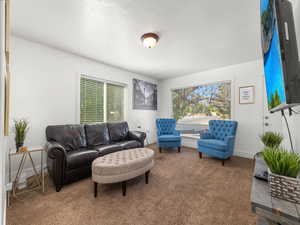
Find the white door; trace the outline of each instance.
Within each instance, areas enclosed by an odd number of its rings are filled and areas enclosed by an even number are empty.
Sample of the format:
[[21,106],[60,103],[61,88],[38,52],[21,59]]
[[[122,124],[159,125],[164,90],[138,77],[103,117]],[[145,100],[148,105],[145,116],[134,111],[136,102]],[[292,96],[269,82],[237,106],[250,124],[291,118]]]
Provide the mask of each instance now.
[[287,110],[285,110],[285,113],[289,126],[291,137],[289,135],[288,128],[287,130],[287,125],[282,115],[281,111],[276,112],[271,114],[268,110],[267,103],[267,97],[265,87],[265,85],[263,85],[264,90],[263,99],[264,114],[263,117],[263,132],[271,131],[273,132],[277,132],[282,134],[284,138],[281,145],[287,150],[291,150],[293,145],[294,152],[295,151],[300,152],[300,150],[297,151],[296,147],[297,125],[295,122],[295,115],[290,116]]
[[271,131],[276,132],[282,133],[282,116],[280,111],[274,113],[270,113],[268,109],[267,93],[266,90],[265,83],[265,79],[263,78],[262,86],[263,92],[263,115],[263,132]]

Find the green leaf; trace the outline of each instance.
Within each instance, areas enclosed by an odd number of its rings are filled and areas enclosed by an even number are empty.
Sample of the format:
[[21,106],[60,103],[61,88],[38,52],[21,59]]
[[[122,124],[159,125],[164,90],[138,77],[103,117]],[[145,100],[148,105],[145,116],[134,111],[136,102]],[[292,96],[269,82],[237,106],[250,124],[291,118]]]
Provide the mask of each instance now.
[[297,154],[292,152],[288,152],[288,151],[282,148],[275,148],[265,147],[262,153],[264,159],[266,163],[272,172],[273,173],[280,175],[291,177],[297,177],[300,171],[300,156]]

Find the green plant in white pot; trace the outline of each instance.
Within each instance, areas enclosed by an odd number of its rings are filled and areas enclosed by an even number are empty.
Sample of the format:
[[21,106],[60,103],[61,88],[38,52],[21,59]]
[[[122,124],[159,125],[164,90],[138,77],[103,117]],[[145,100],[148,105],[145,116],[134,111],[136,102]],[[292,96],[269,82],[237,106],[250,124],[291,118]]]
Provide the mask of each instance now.
[[14,120],[14,124],[15,138],[16,150],[18,151],[20,147],[22,147],[24,143],[26,136],[27,133],[29,129],[29,125],[28,121],[24,119],[19,119],[21,120]]
[[271,132],[270,131],[266,132],[262,135],[260,135],[260,139],[265,146],[266,147],[275,148],[279,148],[279,147],[281,144],[283,139],[283,135],[279,133],[275,132]]
[[[268,131],[261,135],[259,137],[261,141],[264,145],[265,147],[276,148],[276,149],[279,148],[283,140],[283,135],[279,133],[275,132]],[[260,152],[257,152],[254,157],[263,155],[262,154],[261,150]]]
[[300,180],[298,176],[300,172],[300,156],[294,152],[290,152],[282,148],[273,148],[267,147],[263,149],[262,155],[266,163],[269,168],[269,181],[271,193],[272,196],[292,202],[296,203],[300,203]]

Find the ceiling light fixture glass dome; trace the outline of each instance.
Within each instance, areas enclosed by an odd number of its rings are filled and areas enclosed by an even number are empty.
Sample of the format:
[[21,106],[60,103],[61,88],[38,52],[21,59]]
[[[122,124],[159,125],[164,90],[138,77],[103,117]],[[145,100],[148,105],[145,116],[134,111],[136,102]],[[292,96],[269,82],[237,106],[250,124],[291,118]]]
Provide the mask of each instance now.
[[156,46],[159,39],[159,36],[157,34],[153,33],[147,33],[143,35],[142,36],[141,38],[143,46],[146,48],[154,48]]

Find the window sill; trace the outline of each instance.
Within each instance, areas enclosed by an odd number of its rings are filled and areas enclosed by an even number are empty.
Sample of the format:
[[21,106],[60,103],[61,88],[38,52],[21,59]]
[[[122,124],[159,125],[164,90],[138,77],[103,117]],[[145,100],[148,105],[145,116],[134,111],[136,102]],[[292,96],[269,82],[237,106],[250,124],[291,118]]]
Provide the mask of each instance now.
[[181,137],[185,138],[194,139],[200,139],[200,134],[182,134]]

